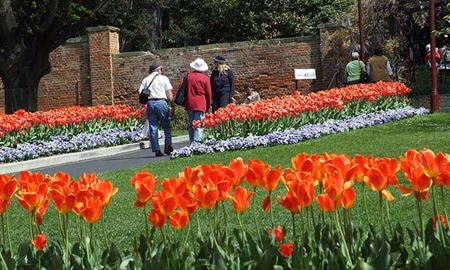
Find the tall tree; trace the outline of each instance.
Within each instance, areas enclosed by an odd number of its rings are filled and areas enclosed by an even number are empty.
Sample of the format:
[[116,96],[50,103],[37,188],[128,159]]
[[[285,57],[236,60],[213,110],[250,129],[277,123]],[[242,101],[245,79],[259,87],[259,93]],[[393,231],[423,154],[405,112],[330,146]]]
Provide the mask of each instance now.
[[38,84],[41,78],[50,72],[51,66],[49,59],[50,53],[69,38],[81,34],[89,23],[95,19],[97,15],[104,13],[110,0],[0,0],[0,73],[5,89],[5,113],[11,113],[22,108],[28,111],[37,111]]

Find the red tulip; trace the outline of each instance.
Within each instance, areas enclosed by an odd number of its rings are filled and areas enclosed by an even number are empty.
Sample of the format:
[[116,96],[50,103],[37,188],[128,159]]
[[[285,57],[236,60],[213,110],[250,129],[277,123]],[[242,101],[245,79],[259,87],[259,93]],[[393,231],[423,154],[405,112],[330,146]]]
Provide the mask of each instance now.
[[47,239],[45,235],[43,234],[38,234],[37,236],[36,234],[34,241],[33,239],[32,243],[36,250],[40,251],[44,249],[45,248],[47,243]]
[[275,228],[268,228],[268,232],[271,237],[273,237],[280,243],[282,243],[284,238],[284,228],[282,226],[278,226]]
[[294,250],[293,243],[291,242],[287,242],[289,243],[285,243],[280,246],[280,253],[286,258],[290,257],[293,254]]

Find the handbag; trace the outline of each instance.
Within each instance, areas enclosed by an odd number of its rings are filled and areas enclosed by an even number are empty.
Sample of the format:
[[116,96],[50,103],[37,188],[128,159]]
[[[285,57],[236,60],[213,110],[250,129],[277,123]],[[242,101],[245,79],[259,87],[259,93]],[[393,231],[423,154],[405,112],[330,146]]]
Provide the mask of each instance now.
[[144,89],[143,89],[139,95],[139,103],[145,105],[143,104],[147,104],[149,97],[150,93],[150,89],[149,89],[152,83],[158,74],[154,76],[154,77],[148,86]]
[[370,82],[370,77],[368,73],[361,68],[360,78],[360,82],[362,83],[366,83]]
[[186,99],[187,78],[187,75],[184,79],[177,92],[174,101],[174,103],[181,106],[184,106]]

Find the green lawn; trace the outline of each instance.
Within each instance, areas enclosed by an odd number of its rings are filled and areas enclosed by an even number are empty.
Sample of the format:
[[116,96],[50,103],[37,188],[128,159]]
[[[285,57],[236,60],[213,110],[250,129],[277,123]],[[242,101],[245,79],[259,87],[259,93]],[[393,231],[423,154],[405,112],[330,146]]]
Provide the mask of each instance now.
[[[398,157],[404,154],[407,149],[412,148],[419,149],[428,148],[436,152],[441,151],[450,153],[450,114],[436,114],[412,118],[380,126],[327,136],[293,145],[288,145],[260,148],[252,150],[218,153],[153,163],[147,166],[114,171],[102,174],[101,177],[110,179],[120,189],[105,213],[101,231],[107,233],[112,240],[123,250],[130,250],[135,237],[144,232],[142,210],[134,208],[133,204],[135,197],[134,191],[129,182],[131,176],[138,170],[148,169],[160,179],[175,176],[186,166],[195,166],[200,164],[219,163],[227,164],[230,159],[241,157],[245,160],[252,159],[261,159],[273,165],[280,164],[284,167],[290,166],[290,158],[300,152],[319,153],[345,153],[350,155],[361,154],[367,155]],[[390,205],[391,220],[410,226],[414,222],[418,222],[416,215],[415,201],[412,197],[402,198],[397,191],[393,190],[396,201]],[[26,212],[20,208],[15,200],[12,205],[10,220],[14,241],[25,240],[28,235],[28,221]],[[50,211],[44,221],[43,230],[53,239],[59,239],[58,220],[55,211],[50,206]],[[371,193],[368,197],[369,212],[372,222],[379,225],[378,200],[377,195]],[[276,224],[285,224],[289,232],[290,224],[290,214],[275,203],[274,213]],[[260,207],[264,192],[259,192],[255,198],[257,206],[258,221],[264,226],[269,226],[269,215],[263,213]],[[351,210],[352,221],[365,223],[360,197],[357,197],[356,206]],[[232,213],[231,206],[228,201],[228,227],[237,226],[237,222]],[[254,230],[251,213],[247,213],[243,215],[249,230]],[[311,230],[312,224],[305,224],[302,230]],[[447,191],[447,205],[450,205],[450,195]],[[428,214],[432,213],[428,206]],[[197,223],[194,216],[193,224]],[[201,220],[205,220],[202,213]],[[280,194],[281,190],[275,194]]]

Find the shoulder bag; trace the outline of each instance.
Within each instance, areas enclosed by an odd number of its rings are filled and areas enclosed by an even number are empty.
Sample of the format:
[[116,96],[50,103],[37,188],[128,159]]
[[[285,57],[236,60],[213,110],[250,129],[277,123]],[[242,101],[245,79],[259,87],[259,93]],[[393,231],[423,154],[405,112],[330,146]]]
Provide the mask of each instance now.
[[184,78],[182,83],[176,94],[174,101],[175,104],[182,106],[184,106],[186,99],[187,78],[188,75],[187,74],[185,78]]
[[142,91],[139,95],[139,103],[142,104],[147,104],[149,97],[150,93],[150,89],[149,89],[151,85],[154,80],[158,75],[158,74],[154,76],[154,77],[148,86],[144,89]]

